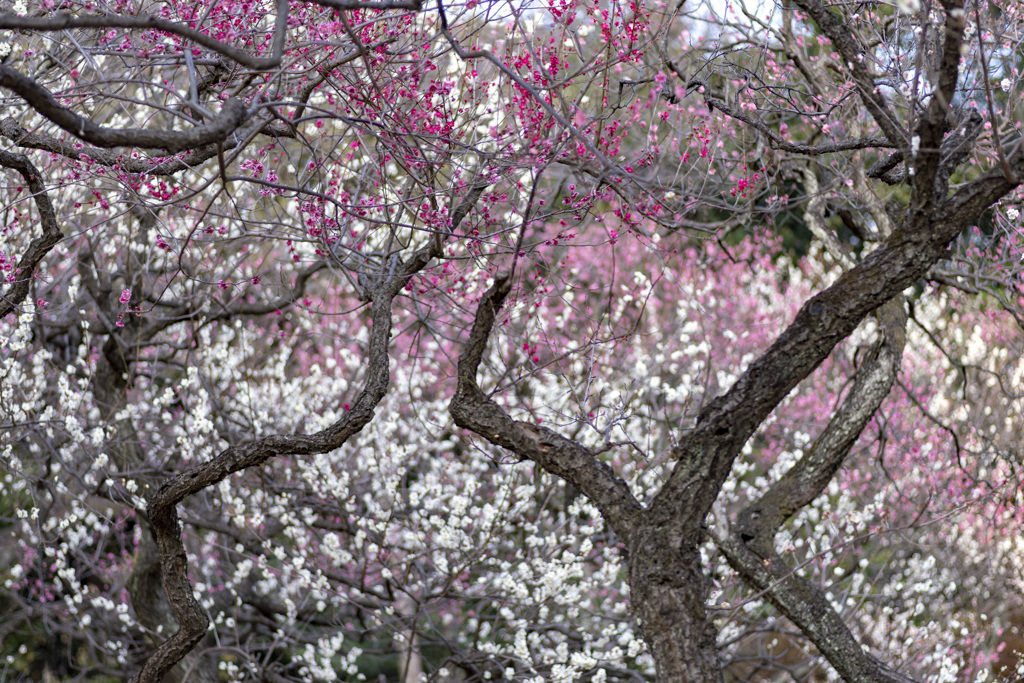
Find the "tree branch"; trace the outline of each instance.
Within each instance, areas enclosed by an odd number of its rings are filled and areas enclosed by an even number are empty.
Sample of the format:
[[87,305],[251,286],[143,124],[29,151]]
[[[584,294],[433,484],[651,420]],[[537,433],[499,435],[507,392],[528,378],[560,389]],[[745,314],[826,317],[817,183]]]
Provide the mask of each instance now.
[[[891,148],[896,146],[886,138],[865,138],[818,145],[795,144],[787,141],[774,131],[758,117],[747,114],[710,95],[707,84],[699,79],[684,80],[688,91],[694,86],[703,86],[705,90],[703,96],[705,104],[711,109],[717,109],[727,115],[744,123],[765,135],[771,148],[792,153],[815,156],[844,151],[875,148]],[[682,79],[682,73],[674,63],[666,62],[671,70]]]
[[27,30],[51,32],[72,29],[98,28],[151,29],[180,36],[220,54],[244,66],[261,71],[273,69],[280,65],[284,46],[288,15],[288,3],[279,1],[271,58],[252,57],[248,53],[221,42],[200,31],[191,28],[187,25],[145,15],[134,16],[114,14],[73,16],[69,14],[59,14],[48,17],[21,16],[10,13],[0,13],[0,29]]
[[[666,523],[681,523],[688,527],[694,539],[699,537],[699,528],[744,443],[781,400],[826,358],[836,344],[849,335],[865,316],[926,274],[930,268],[947,254],[946,246],[993,203],[1014,188],[999,169],[990,171],[941,204],[913,230],[901,226],[880,247],[868,255],[860,264],[846,272],[830,287],[807,301],[781,336],[757,359],[726,393],[710,402],[703,410],[696,425],[672,451],[678,463],[652,505],[652,514]],[[1019,155],[1014,161],[1017,167],[1024,165]]]
[[821,494],[840,467],[865,427],[889,393],[898,371],[905,343],[905,326],[907,317],[901,296],[884,304],[877,313],[881,337],[866,362],[858,371],[853,386],[823,432],[796,464],[760,497],[741,512],[726,538],[719,539],[719,545],[730,564],[749,585],[760,591],[817,646],[845,681],[909,681],[866,652],[820,589],[798,575],[775,550],[775,537],[784,522],[797,511],[809,504]]
[[888,102],[876,86],[865,65],[866,55],[846,25],[829,10],[821,0],[793,0],[794,3],[808,14],[833,44],[845,62],[852,79],[865,106],[891,143],[902,149],[909,148],[909,140],[907,134],[890,108]]
[[938,203],[944,199],[946,174],[942,174],[942,142],[949,125],[950,106],[956,89],[963,34],[966,26],[966,20],[962,6],[962,0],[946,0],[945,40],[937,85],[933,92],[927,108],[916,129],[915,144],[908,162],[908,172],[913,174],[912,191],[909,209],[909,216],[912,226],[923,227],[924,221],[928,220]]
[[340,10],[377,10],[402,9],[414,11],[418,11],[422,9],[422,0],[308,0],[314,4],[333,9]]
[[54,208],[41,179],[42,175],[26,156],[0,150],[0,166],[18,171],[23,178],[32,194],[40,215],[43,234],[33,240],[17,264],[14,275],[15,280],[0,297],[0,320],[15,311],[28,295],[35,270],[47,253],[65,237],[58,226]]
[[102,127],[60,105],[49,90],[7,66],[0,64],[0,85],[18,94],[36,111],[66,131],[85,141],[102,148],[111,148],[123,146],[166,150],[171,153],[223,142],[229,135],[242,125],[249,116],[246,106],[240,99],[233,98],[226,101],[220,114],[206,124],[198,126],[189,131],[153,131],[142,129],[127,129]]
[[[113,151],[96,147],[81,147],[52,136],[29,132],[13,118],[0,120],[0,135],[20,147],[40,150],[60,155],[75,161],[82,161],[86,158],[106,167],[116,168],[126,173],[156,176],[171,176],[184,170],[193,169],[217,155],[217,145],[208,145],[190,150],[183,155],[158,160],[132,158],[119,151]],[[242,141],[247,139],[256,131],[269,123],[265,118],[256,123],[228,135],[220,145],[223,150],[233,149]],[[280,135],[286,131],[275,128],[272,135]]]
[[370,422],[376,407],[385,396],[390,378],[388,348],[391,332],[391,313],[393,300],[415,274],[424,267],[435,254],[431,248],[420,249],[399,267],[392,277],[378,281],[372,291],[373,323],[367,357],[367,377],[361,392],[350,409],[335,423],[315,434],[274,435],[226,449],[211,460],[173,477],[162,485],[148,503],[147,513],[160,553],[164,587],[180,628],[146,660],[141,671],[131,678],[131,683],[160,683],[165,675],[195,647],[207,632],[209,618],[196,599],[188,575],[188,559],[183,543],[177,505],[187,497],[223,480],[232,474],[261,464],[274,457],[285,454],[306,455],[325,453],[338,448]]
[[470,430],[496,445],[506,448],[522,458],[530,460],[576,487],[596,505],[613,531],[621,537],[627,537],[636,525],[642,509],[624,481],[620,478],[590,450],[578,443],[544,427],[512,419],[504,409],[480,390],[476,377],[496,316],[511,289],[511,273],[503,272],[498,274],[494,283],[484,296],[478,308],[471,332],[459,359],[457,389],[448,407],[456,425]]
[[206,323],[230,318],[239,315],[265,315],[289,306],[303,296],[307,282],[311,276],[327,267],[328,263],[322,259],[313,263],[298,274],[294,285],[288,293],[268,302],[256,303],[248,303],[242,302],[206,317]]

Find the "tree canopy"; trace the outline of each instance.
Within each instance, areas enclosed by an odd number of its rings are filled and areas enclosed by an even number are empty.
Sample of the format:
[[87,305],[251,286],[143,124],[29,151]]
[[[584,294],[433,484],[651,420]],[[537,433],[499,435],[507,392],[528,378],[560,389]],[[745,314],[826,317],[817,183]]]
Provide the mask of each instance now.
[[1024,627],[1021,451],[1024,423],[1024,238],[1019,219],[1024,160],[1020,77],[1024,6],[994,0],[921,2],[573,0],[230,0],[51,0],[0,4],[0,678],[6,680],[257,681],[384,680],[401,681],[970,681],[1021,676],[1014,628]]

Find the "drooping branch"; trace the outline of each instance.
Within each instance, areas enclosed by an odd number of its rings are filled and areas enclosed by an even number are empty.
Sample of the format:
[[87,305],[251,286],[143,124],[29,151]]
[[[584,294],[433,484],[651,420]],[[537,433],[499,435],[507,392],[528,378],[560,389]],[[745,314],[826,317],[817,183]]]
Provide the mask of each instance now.
[[521,458],[528,459],[576,487],[596,505],[611,528],[622,537],[628,536],[637,522],[642,509],[624,481],[620,478],[588,448],[545,427],[515,420],[498,404],[483,393],[477,382],[477,374],[498,312],[512,288],[512,273],[504,272],[498,274],[479,304],[470,335],[459,358],[457,390],[449,405],[449,410],[456,424],[481,436],[493,444],[506,448]]
[[183,131],[111,128],[100,126],[60,105],[51,92],[28,77],[5,65],[0,65],[0,86],[8,89],[19,95],[37,112],[66,131],[85,141],[102,148],[133,147],[164,150],[173,153],[222,142],[248,119],[249,113],[245,103],[235,97],[226,101],[220,113],[208,123]]
[[898,296],[881,307],[877,313],[881,338],[857,373],[853,386],[825,429],[798,462],[760,497],[740,512],[725,538],[720,538],[718,543],[730,564],[752,588],[761,592],[815,644],[845,681],[892,682],[910,680],[892,670],[865,651],[821,590],[799,576],[775,550],[775,537],[785,520],[820,496],[838,470],[863,430],[889,393],[897,374],[905,342],[906,313],[902,299]]
[[54,208],[45,188],[39,171],[26,156],[0,150],[0,166],[17,171],[24,179],[39,211],[43,234],[32,240],[28,248],[16,265],[13,282],[0,296],[0,319],[4,318],[21,304],[29,294],[32,279],[36,268],[49,251],[65,237],[58,225]]

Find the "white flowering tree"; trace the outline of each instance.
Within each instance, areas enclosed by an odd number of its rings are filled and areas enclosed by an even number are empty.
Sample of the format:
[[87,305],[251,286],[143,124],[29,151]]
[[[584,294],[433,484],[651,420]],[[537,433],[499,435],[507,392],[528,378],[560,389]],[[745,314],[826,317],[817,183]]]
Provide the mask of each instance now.
[[776,5],[586,2],[504,3],[353,0],[182,2],[178,0],[0,4],[0,340],[0,679],[108,681],[521,680],[974,680],[993,675],[1021,585],[1022,242],[1017,203],[1024,158],[1019,142],[1019,7],[958,2],[842,5],[806,0]]

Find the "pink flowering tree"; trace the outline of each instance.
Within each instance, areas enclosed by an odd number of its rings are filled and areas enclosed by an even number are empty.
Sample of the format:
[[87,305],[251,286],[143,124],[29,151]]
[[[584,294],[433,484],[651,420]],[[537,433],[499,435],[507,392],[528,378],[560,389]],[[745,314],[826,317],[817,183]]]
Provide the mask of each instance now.
[[512,680],[977,680],[1016,662],[1005,650],[1020,587],[1022,310],[1018,61],[1021,9],[978,2],[712,4],[373,0],[183,2],[0,4],[0,467],[0,678],[103,681]]

